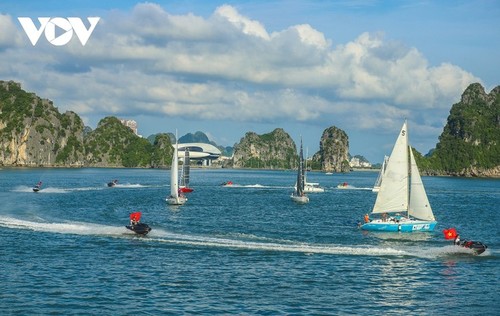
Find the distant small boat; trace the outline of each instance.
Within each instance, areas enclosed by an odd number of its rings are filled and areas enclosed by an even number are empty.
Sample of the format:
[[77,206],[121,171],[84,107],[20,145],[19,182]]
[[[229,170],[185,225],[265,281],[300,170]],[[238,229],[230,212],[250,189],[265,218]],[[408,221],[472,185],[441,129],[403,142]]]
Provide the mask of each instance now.
[[233,184],[233,182],[231,181],[226,181],[228,182],[224,182],[220,185],[223,186],[232,186]]
[[304,167],[304,162],[303,153],[302,138],[301,140],[300,152],[299,159],[299,164],[298,168],[297,179],[295,189],[291,196],[292,201],[293,201],[299,204],[305,204],[309,202],[309,198],[307,196],[304,191],[304,184],[305,186],[304,175],[305,172]]
[[331,172],[326,172],[325,175],[333,175],[333,173]]
[[307,171],[309,171],[308,167],[307,169],[307,164],[308,150],[306,150],[306,155],[304,177],[304,192],[307,193],[321,193],[325,191],[324,188],[321,187],[319,183],[315,182],[307,182]]
[[108,183],[107,184],[108,187],[114,187],[118,182],[119,181],[115,179]]
[[349,186],[347,182],[344,182],[342,183],[338,185],[337,184],[337,188],[342,189],[347,189]]
[[309,193],[320,193],[325,192],[325,189],[318,184],[320,183],[309,182],[305,182],[304,185],[304,192]]
[[40,181],[33,187],[33,191],[35,192],[39,192],[41,190],[42,182]]

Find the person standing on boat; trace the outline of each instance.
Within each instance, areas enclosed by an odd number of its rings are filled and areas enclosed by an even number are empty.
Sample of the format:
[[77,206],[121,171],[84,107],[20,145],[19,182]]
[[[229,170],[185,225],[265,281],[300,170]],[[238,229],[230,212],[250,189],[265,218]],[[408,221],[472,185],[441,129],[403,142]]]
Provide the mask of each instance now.
[[456,245],[460,245],[460,236],[461,235],[457,234],[454,240],[454,244]]
[[370,219],[368,214],[365,214],[364,219],[365,223],[371,222],[370,221]]

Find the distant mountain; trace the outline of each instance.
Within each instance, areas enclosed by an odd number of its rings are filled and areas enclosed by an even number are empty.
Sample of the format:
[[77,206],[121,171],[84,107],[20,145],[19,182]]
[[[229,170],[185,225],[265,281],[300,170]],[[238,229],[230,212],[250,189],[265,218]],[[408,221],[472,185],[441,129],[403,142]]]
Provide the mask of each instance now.
[[313,166],[318,163],[322,171],[331,172],[346,172],[350,171],[349,160],[349,142],[347,134],[342,130],[334,126],[325,129],[320,140],[320,149],[313,157]]
[[484,88],[478,83],[473,83],[465,90],[459,103],[454,104],[451,109],[447,121],[436,148],[429,157],[420,159],[421,168],[429,174],[442,174],[463,176],[500,177],[500,85],[493,89],[490,93],[486,94]]
[[253,132],[247,132],[240,142],[234,146],[233,163],[233,168],[248,168],[291,169],[297,167],[298,158],[296,145],[290,136],[282,128],[278,128],[270,133],[259,135]]
[[0,165],[21,166],[83,166],[84,149],[83,142],[83,134],[84,126],[82,120],[76,113],[69,111],[62,115],[50,100],[43,99],[22,89],[20,84],[12,81],[0,81]]
[[198,131],[193,134],[189,133],[179,138],[179,143],[202,143],[211,144],[210,140],[209,139],[206,134],[200,131]]

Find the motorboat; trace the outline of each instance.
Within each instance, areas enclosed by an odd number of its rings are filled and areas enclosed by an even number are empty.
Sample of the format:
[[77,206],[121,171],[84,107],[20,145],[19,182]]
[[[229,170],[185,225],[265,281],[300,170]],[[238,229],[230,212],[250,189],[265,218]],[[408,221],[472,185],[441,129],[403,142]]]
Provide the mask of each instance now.
[[148,224],[142,223],[138,223],[134,225],[126,225],[125,227],[130,230],[131,230],[137,234],[140,235],[144,236],[148,234],[152,229],[151,228]]
[[479,255],[483,253],[488,248],[487,245],[483,244],[482,242],[476,241],[469,241],[465,240],[456,245],[458,246],[472,250],[473,254],[475,255]]
[[42,182],[40,181],[31,189],[35,192],[39,192],[41,190]]
[[107,184],[108,187],[112,187],[116,186],[116,185],[118,182],[119,181],[115,179],[108,183]]
[[144,223],[140,223],[141,213],[142,212],[135,212],[130,214],[130,224],[125,226],[128,229],[134,232],[139,235],[144,236],[148,234],[152,229],[149,225]]

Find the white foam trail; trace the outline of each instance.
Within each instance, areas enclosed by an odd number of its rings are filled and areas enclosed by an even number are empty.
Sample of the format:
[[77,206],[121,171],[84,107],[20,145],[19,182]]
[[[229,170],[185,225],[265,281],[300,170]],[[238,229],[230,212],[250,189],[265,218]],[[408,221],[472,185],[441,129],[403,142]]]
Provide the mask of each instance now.
[[259,188],[272,189],[280,189],[287,188],[285,189],[292,188],[293,187],[276,186],[272,186],[257,184],[245,185],[237,184],[233,184],[231,185],[223,185],[223,187],[230,188],[256,188],[261,189]]
[[19,229],[24,229],[36,231],[67,234],[88,235],[119,235],[127,231],[127,230],[124,226],[120,227],[96,224],[91,223],[77,222],[56,223],[52,222],[35,222],[5,217],[0,223],[0,227],[3,227]]
[[[156,242],[195,247],[205,247],[244,250],[300,253],[311,254],[349,255],[370,256],[408,256],[433,259],[452,255],[463,254],[472,255],[471,251],[461,247],[452,246],[423,248],[419,247],[404,249],[396,249],[391,247],[373,246],[360,246],[356,247],[330,244],[318,245],[290,241],[276,242],[254,242],[235,239],[190,235],[169,232],[160,228],[153,228],[146,238],[140,238],[146,242]],[[113,226],[82,222],[51,223],[47,222],[36,222],[6,217],[0,223],[0,227],[66,234],[87,235],[118,237],[135,237],[136,235],[122,226]],[[482,255],[488,255],[488,251]]]
[[127,183],[125,184],[116,184],[115,187],[122,188],[141,188],[148,187],[140,184],[133,184]]

